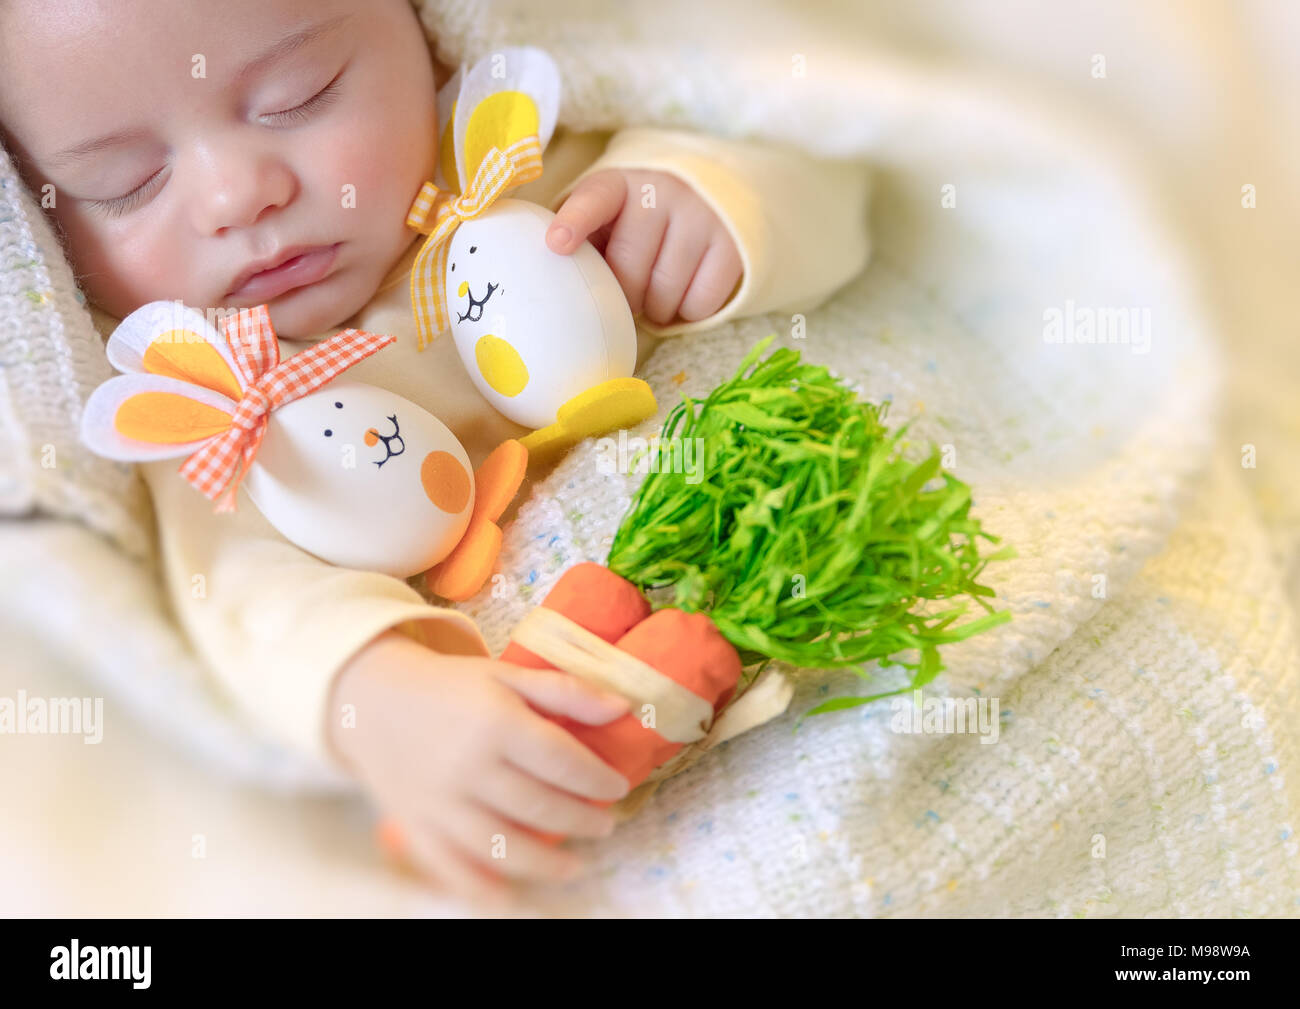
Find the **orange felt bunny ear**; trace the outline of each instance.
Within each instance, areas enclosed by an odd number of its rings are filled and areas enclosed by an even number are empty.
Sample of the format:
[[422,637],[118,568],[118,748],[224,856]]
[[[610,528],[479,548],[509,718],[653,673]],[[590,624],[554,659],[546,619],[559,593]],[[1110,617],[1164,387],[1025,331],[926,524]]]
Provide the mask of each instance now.
[[149,374],[130,374],[112,377],[99,386],[88,399],[82,418],[81,435],[83,443],[98,455],[124,462],[142,462],[193,454],[206,441],[230,428],[236,408],[234,401],[218,392],[169,376]]
[[242,397],[242,383],[225,334],[202,313],[177,302],[158,301],[147,304],[126,317],[112,334],[107,345],[107,358],[117,370],[127,374],[147,374],[167,377],[207,389],[235,401]]
[[110,363],[123,374],[105,381],[88,399],[81,422],[81,440],[96,454],[121,461],[146,461],[192,454],[207,440],[229,429],[244,389],[226,335],[202,313],[175,301],[158,301],[144,305],[124,318],[109,338],[106,350]]

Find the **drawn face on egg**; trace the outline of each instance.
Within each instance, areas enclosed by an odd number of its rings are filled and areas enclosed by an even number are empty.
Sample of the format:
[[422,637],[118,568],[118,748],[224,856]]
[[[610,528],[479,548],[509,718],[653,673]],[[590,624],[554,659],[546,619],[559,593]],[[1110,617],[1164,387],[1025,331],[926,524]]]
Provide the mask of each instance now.
[[382,388],[338,379],[324,389],[283,406],[272,413],[267,432],[247,482],[251,497],[273,525],[298,546],[332,563],[407,577],[428,569],[451,551],[467,527],[474,500],[473,474],[466,452],[447,427],[421,407]]
[[554,422],[559,406],[606,379],[632,374],[636,353],[635,327],[620,285],[600,254],[586,241],[571,256],[554,253],[545,244],[545,233],[555,214],[534,203],[506,198],[497,200],[480,215],[457,226],[448,247],[444,292],[450,326],[461,358],[474,384],[494,408],[521,425],[537,428]]
[[[456,285],[457,295],[465,300],[465,311],[457,314],[457,323],[477,323],[482,321],[484,309],[495,293],[503,293],[499,284],[485,278],[482,282],[482,292],[480,296],[476,296],[470,281],[463,279]],[[466,251],[469,256],[475,254],[479,249],[472,243]],[[455,262],[451,266],[451,272],[455,273]],[[468,274],[472,270],[466,269],[463,273]]]

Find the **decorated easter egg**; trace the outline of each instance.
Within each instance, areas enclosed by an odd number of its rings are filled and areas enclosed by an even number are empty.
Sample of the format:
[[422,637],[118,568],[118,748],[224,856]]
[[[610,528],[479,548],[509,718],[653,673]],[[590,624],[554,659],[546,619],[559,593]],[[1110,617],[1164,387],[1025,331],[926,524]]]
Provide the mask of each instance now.
[[376,386],[336,379],[323,389],[283,405],[271,414],[265,436],[243,485],[261,512],[290,542],[330,563],[406,577],[426,570],[449,554],[464,534],[474,505],[474,474],[463,446],[442,422],[409,400]]
[[555,422],[558,408],[573,397],[605,381],[633,375],[637,353],[636,330],[627,300],[611,268],[588,241],[568,256],[552,252],[543,237],[555,215],[544,207],[525,201],[500,198],[481,215],[459,225],[451,239],[445,273],[447,311],[458,352],[477,388],[494,408],[518,424],[538,429]]

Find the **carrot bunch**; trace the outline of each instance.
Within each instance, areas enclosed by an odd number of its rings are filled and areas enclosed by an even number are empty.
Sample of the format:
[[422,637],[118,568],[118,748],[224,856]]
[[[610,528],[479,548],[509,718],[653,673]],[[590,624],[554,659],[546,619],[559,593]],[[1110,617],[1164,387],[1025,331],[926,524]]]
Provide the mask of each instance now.
[[[634,585],[599,564],[582,563],[565,572],[540,605],[562,615],[624,653],[644,663],[705,701],[711,714],[716,715],[733,696],[743,670],[737,652],[706,615],[668,607],[652,611],[650,602]],[[681,750],[684,744],[663,737],[658,728],[652,707],[642,698],[635,698],[628,714],[602,725],[590,725],[557,715],[546,715],[575,736],[636,787]],[[512,640],[500,659],[529,668],[555,668],[552,663]],[[539,835],[558,841],[559,835]]]
[[[912,672],[910,682],[894,691],[830,699],[808,715],[860,705],[926,684],[943,670],[938,649],[1008,621],[1011,613],[991,608],[992,589],[979,582],[987,563],[1015,555],[1011,548],[985,553],[981,543],[999,543],[973,514],[971,488],[943,468],[937,446],[917,447],[883,423],[886,407],[861,401],[846,383],[784,347],[759,360],[773,336],[749,352],[734,376],[699,402],[687,398],[671,411],[643,469],[648,472],[613,540],[606,567],[584,562],[564,573],[541,605],[570,622],[557,625],[600,652],[611,645],[694,695],[717,717],[741,703],[754,678],[742,681],[742,669],[763,667],[774,660],[805,669],[853,668],[866,678],[865,663],[896,664]],[[683,748],[639,717],[641,698],[630,694],[630,714],[600,727],[554,718],[636,786],[676,756]],[[563,667],[514,640],[501,658],[534,668]],[[692,438],[697,467],[684,471],[682,442]],[[599,680],[600,670],[580,662],[570,671]],[[971,602],[985,611],[968,620]],[[536,621],[531,613],[517,631]],[[655,610],[645,592],[661,602]]]

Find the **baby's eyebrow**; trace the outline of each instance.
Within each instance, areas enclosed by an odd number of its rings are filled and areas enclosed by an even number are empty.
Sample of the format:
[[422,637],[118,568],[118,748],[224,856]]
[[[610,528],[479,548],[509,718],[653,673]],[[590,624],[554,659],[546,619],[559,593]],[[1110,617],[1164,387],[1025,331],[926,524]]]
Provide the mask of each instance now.
[[[353,17],[350,13],[344,13],[316,24],[297,28],[281,38],[257,56],[245,63],[234,75],[233,82],[238,83],[252,76],[257,72],[335,30]],[[47,164],[52,167],[58,167],[105,149],[142,138],[148,131],[138,128],[117,131],[79,143],[58,152],[47,159]]]

